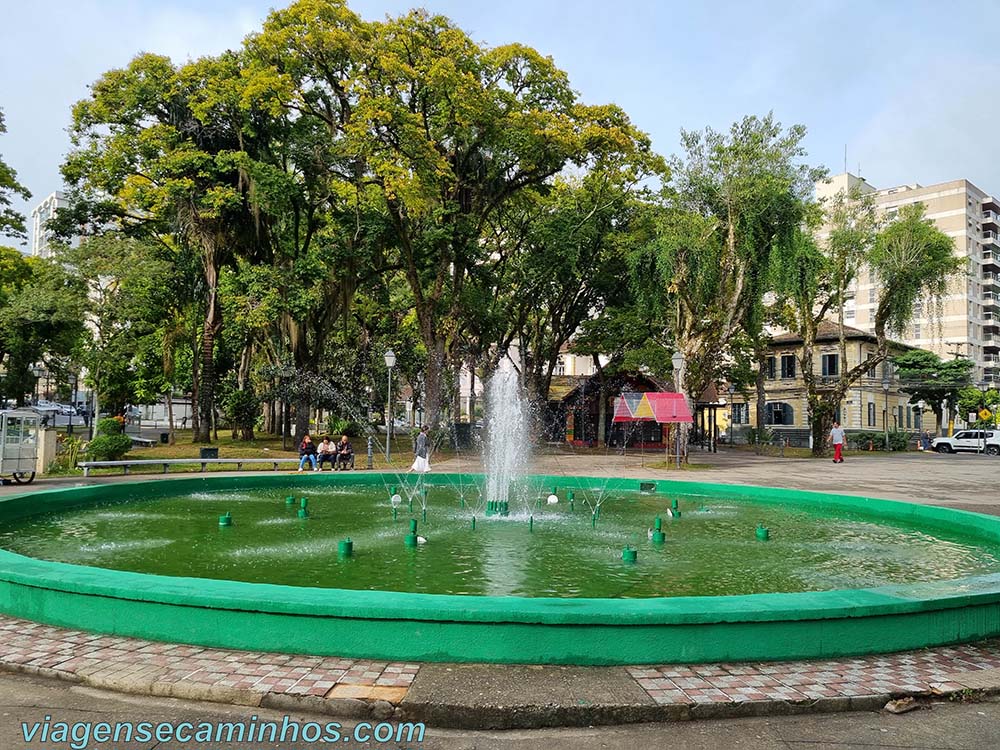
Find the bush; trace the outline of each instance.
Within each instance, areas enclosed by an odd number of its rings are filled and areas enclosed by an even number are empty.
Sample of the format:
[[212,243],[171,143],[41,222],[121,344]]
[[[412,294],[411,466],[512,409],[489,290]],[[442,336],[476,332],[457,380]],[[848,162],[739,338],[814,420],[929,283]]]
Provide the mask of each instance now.
[[131,448],[131,438],[124,434],[100,434],[88,443],[85,452],[88,459],[93,460],[117,460],[123,457]]
[[327,423],[328,430],[331,437],[346,434],[351,437],[356,437],[362,434],[359,424],[355,422],[347,419],[331,417]]
[[869,431],[855,433],[850,435],[849,440],[857,450],[868,451],[870,447],[876,450],[884,450],[885,441],[883,434]]
[[767,444],[771,443],[775,437],[775,433],[771,430],[764,428],[761,432],[756,428],[751,428],[746,434],[748,445],[757,445],[758,443]]
[[910,435],[907,431],[893,430],[889,432],[889,442],[890,450],[895,451],[907,451],[910,445]]
[[106,436],[121,435],[124,430],[124,425],[122,421],[115,417],[109,417],[98,420],[96,424],[96,434],[99,436]]

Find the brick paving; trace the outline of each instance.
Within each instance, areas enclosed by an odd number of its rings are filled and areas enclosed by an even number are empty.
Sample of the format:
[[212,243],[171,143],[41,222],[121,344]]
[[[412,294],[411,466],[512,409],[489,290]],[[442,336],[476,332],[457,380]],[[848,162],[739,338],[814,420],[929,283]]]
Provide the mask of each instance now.
[[[287,700],[355,701],[369,706],[381,701],[398,707],[420,673],[419,663],[224,650],[87,633],[0,616],[0,668],[48,675],[128,692],[187,697],[260,705],[265,696],[279,696]],[[969,689],[1000,689],[1000,638],[970,644],[885,655],[814,661],[633,666],[623,668],[656,705],[686,707],[754,702],[812,703],[830,699],[912,695],[942,695]]]

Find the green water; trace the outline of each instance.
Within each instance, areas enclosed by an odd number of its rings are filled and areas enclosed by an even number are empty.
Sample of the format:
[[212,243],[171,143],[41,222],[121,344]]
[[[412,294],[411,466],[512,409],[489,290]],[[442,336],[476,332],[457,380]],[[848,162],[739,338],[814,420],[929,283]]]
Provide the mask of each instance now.
[[[558,505],[535,507],[533,501],[514,502],[511,518],[486,518],[477,497],[463,510],[456,489],[429,487],[426,523],[422,520],[419,495],[410,514],[404,501],[394,523],[387,493],[383,488],[334,487],[304,483],[296,488],[211,492],[109,504],[7,522],[0,530],[0,547],[42,559],[148,573],[305,586],[452,594],[575,597],[646,597],[816,591],[946,579],[1000,571],[1000,550],[858,517],[827,517],[805,510],[743,500],[678,496],[681,518],[668,518],[669,498],[622,492],[603,495],[599,520],[593,529],[591,508],[600,495],[597,488],[576,487],[575,511],[571,512],[562,487]],[[402,543],[413,517],[427,542],[411,550]],[[648,540],[647,531],[660,514],[667,542],[657,547]],[[350,560],[337,558],[338,541],[349,536],[356,552]],[[637,564],[623,563],[620,552],[627,543],[638,548]],[[758,542],[753,531],[760,521],[771,529],[771,540]],[[299,497],[308,496],[310,518],[303,520],[296,516]],[[220,529],[217,517],[231,511],[234,526]],[[295,495],[295,506],[286,506],[285,495]],[[528,511],[534,514],[534,530],[529,532]]]

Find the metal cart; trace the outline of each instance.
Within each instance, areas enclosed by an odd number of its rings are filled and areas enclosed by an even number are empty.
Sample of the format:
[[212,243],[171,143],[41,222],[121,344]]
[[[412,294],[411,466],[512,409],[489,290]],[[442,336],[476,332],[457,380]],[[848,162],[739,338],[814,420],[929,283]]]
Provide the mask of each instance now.
[[26,484],[33,481],[37,464],[38,444],[42,417],[37,412],[26,410],[2,410],[0,414],[0,475],[10,477],[16,484]]

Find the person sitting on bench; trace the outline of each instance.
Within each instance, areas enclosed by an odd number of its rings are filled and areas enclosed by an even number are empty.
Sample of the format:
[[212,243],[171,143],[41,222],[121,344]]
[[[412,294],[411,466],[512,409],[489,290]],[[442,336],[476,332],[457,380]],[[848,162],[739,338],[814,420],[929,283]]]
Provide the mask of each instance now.
[[318,447],[318,467],[322,472],[324,462],[329,462],[332,470],[336,470],[337,450],[337,446],[331,442],[329,436],[326,435]]
[[354,451],[347,435],[345,433],[336,447],[337,455],[337,462],[334,466],[335,469],[345,470],[350,468],[354,469]]

